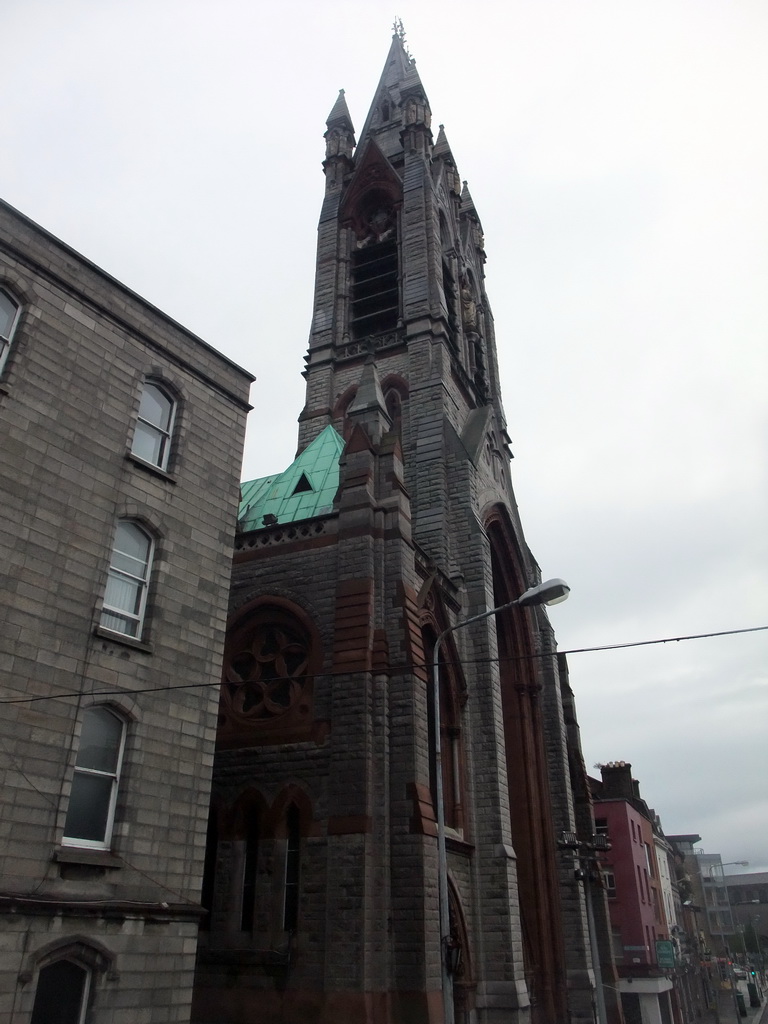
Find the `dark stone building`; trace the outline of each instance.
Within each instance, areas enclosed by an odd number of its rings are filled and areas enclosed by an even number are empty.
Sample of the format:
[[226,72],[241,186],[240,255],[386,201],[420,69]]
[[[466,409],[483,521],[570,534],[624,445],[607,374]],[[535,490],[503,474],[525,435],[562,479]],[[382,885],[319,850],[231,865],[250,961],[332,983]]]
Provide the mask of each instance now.
[[189,1021],[217,703],[225,627],[238,484],[250,375],[16,211],[0,202],[0,680],[0,1019],[18,1024],[132,1024]]
[[443,801],[448,851],[450,942],[442,949],[439,921],[436,730],[430,677],[435,640],[449,626],[513,600],[541,579],[526,543],[513,494],[491,312],[484,286],[484,242],[480,219],[442,128],[434,139],[427,95],[400,35],[396,33],[358,145],[342,92],[327,119],[324,199],[320,218],[315,296],[297,460],[282,474],[245,484],[235,556],[203,900],[210,912],[201,938],[193,1017],[198,1021],[438,1022],[444,1019],[441,958],[451,956],[449,996],[457,1021],[593,1021],[593,985],[582,894],[570,861],[556,850],[559,832],[592,823],[571,693],[545,612],[517,607],[452,633],[443,647],[439,708]]

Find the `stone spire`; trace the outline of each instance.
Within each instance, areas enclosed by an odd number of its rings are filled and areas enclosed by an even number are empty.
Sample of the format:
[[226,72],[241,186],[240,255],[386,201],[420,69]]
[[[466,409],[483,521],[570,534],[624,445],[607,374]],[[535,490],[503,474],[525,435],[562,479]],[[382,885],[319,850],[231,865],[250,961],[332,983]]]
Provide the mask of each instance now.
[[401,23],[396,23],[390,49],[367,117],[360,136],[361,147],[370,138],[374,138],[385,156],[391,158],[402,151],[401,132],[408,126],[421,125],[428,130],[431,118],[428,100],[413,59],[405,46],[405,34]]
[[484,239],[482,225],[478,215],[466,180],[462,183],[461,202],[461,218],[469,222],[471,229],[471,237],[467,240],[472,243],[481,255],[482,262],[485,262]]
[[324,135],[326,142],[326,155],[323,166],[326,177],[326,192],[339,188],[344,176],[352,168],[352,156],[355,143],[354,128],[346,102],[344,89],[340,89],[337,99],[326,121],[327,129]]
[[461,193],[461,184],[455,161],[442,124],[439,127],[438,137],[432,151],[433,160],[442,163],[444,180],[449,191],[457,198]]
[[345,91],[342,87],[339,91],[337,99],[327,119],[326,124],[329,130],[335,128],[339,128],[348,130],[350,134],[354,135],[354,128],[345,98]]

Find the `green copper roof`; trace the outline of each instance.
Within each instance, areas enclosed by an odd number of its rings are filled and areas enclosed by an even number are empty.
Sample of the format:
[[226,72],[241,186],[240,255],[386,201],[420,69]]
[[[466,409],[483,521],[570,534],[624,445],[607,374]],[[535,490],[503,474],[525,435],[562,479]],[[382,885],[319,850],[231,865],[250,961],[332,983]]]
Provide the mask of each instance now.
[[240,529],[244,532],[264,528],[264,516],[273,515],[278,523],[285,524],[307,519],[331,511],[339,483],[339,459],[345,442],[330,424],[306,448],[283,473],[241,483],[241,501],[238,516]]

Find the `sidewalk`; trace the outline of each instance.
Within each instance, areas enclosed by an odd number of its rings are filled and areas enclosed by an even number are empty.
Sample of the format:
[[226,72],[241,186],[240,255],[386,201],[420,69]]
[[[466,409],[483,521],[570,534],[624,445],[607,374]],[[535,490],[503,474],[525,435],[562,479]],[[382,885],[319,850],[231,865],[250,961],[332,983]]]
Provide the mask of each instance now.
[[717,1006],[703,1012],[702,1016],[698,1020],[703,1024],[768,1024],[768,1013],[766,1013],[766,1004],[765,997],[768,993],[763,993],[761,1007],[750,1007],[746,986],[742,984],[738,988],[744,997],[746,1016],[741,1016],[737,1011],[733,993],[729,990],[720,990],[717,995]]

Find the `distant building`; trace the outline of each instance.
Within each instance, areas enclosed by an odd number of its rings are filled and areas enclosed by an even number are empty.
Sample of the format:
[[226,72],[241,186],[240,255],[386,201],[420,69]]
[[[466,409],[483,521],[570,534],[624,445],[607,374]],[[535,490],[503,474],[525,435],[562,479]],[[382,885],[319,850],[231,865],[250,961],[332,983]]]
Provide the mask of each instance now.
[[0,1019],[18,1024],[128,1024],[189,1019],[212,758],[231,557],[250,375],[13,209],[0,202],[0,563],[4,577],[0,595],[0,784]]
[[725,880],[724,866],[720,854],[710,854],[697,850],[695,853],[707,922],[707,931],[710,937],[713,954],[720,957],[730,956],[730,939],[735,930],[732,912]]
[[[768,953],[768,872],[745,872],[738,875],[725,875],[723,880],[725,884],[735,930],[739,938],[738,946],[746,941],[748,951],[763,954]],[[754,937],[750,938],[750,930]]]
[[[551,625],[541,609],[514,607],[449,635],[442,650],[439,698],[433,700],[432,674],[436,637],[467,619],[512,602],[542,578],[526,543],[511,484],[510,449],[501,399],[493,320],[484,284],[484,241],[479,216],[442,128],[433,136],[430,107],[416,67],[397,32],[357,147],[345,97],[340,95],[326,123],[325,194],[319,224],[316,286],[297,459],[280,474],[244,484],[235,558],[209,833],[205,896],[210,911],[201,940],[193,1017],[200,1022],[439,1022],[449,1013],[458,1021],[592,1022],[595,995],[582,888],[556,843],[561,831],[575,829],[575,789],[589,797],[564,662],[558,661]],[[446,817],[449,932],[441,942],[437,820]]]
[[673,1011],[671,970],[667,964],[658,962],[663,948],[657,944],[670,942],[670,933],[665,904],[673,904],[671,875],[667,858],[667,849],[657,818],[640,796],[638,784],[632,777],[631,764],[624,762],[612,762],[601,767],[601,780],[592,780],[596,831],[608,836],[612,849],[604,856],[603,880],[608,900],[613,939],[614,953],[623,1010],[627,1021],[671,1021]]

